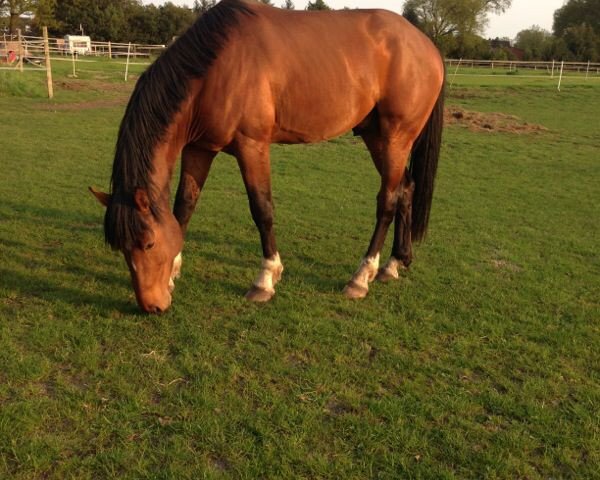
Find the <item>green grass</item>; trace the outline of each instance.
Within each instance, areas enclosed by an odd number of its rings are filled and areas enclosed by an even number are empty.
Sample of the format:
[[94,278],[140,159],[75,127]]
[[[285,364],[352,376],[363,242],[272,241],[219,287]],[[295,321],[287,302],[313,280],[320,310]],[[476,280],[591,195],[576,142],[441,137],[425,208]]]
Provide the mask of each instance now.
[[[528,86],[535,86],[543,88],[558,88],[560,72],[560,63],[558,63],[553,76],[544,69],[535,70],[531,69],[524,69],[510,70],[506,68],[473,68],[464,66],[448,65],[447,70],[448,82],[453,85],[458,85],[482,87],[488,87],[495,85],[505,88]],[[589,72],[586,79],[586,71],[578,72],[565,70],[561,82],[561,88],[572,86],[590,86],[597,88],[600,83],[600,75],[594,70]]]
[[598,165],[600,84],[569,85],[559,94],[552,85],[533,85],[515,77],[500,82],[457,78],[448,103],[481,112],[503,112],[550,129],[533,135],[475,133],[460,127],[447,128],[428,239],[416,249],[415,265],[393,285],[375,284],[364,302],[347,302],[340,293],[365,251],[373,225],[378,178],[363,146],[349,136],[316,146],[274,146],[273,167],[278,242],[286,270],[273,302],[259,307],[242,299],[259,267],[260,248],[235,160],[223,155],[217,160],[188,233],[182,273],[170,312],[157,318],[138,314],[124,261],[102,244],[102,211],[86,189],[88,185],[107,186],[118,125],[131,84],[122,84],[103,72],[81,79],[67,78],[68,68],[58,75],[55,101],[0,86],[2,117],[0,203],[0,478],[598,478],[600,469],[600,369],[598,219],[600,169]]

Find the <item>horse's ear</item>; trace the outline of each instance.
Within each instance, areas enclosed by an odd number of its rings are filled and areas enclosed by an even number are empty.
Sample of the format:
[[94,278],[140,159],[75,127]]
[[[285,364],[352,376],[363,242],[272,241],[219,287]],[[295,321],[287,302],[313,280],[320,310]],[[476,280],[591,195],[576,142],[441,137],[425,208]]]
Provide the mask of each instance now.
[[107,207],[110,202],[111,196],[111,195],[94,189],[94,188],[90,186],[89,190],[104,207]]
[[138,209],[141,213],[146,214],[150,212],[150,202],[148,194],[146,190],[139,188],[135,190],[134,199],[136,205]]

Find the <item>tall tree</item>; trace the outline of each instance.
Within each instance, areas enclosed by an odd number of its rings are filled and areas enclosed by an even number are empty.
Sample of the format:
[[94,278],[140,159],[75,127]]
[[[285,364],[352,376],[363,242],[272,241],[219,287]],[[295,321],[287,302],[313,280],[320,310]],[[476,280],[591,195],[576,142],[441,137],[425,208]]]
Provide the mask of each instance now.
[[406,20],[420,29],[422,29],[421,21],[414,2],[407,2],[404,6],[402,14]]
[[6,0],[3,2],[0,0],[0,13],[3,15],[8,15],[8,27],[9,33],[14,34],[19,26],[19,20],[22,15],[32,13],[35,4],[35,0]]
[[585,23],[568,27],[563,32],[562,38],[565,42],[568,49],[578,61],[597,61],[599,57],[600,43],[600,36],[596,35],[592,27]]
[[202,14],[209,10],[211,8],[216,4],[216,0],[194,0],[194,4],[192,9],[194,13],[198,14]]
[[414,24],[423,30],[439,47],[443,46],[448,37],[454,36],[458,42],[462,41],[475,34],[481,33],[487,21],[487,15],[493,12],[498,13],[503,12],[511,6],[512,0],[407,0],[404,5],[403,14]]
[[40,34],[42,27],[47,26],[50,32],[55,33],[61,29],[61,23],[56,18],[56,12],[57,0],[37,0],[33,10],[33,28]]
[[286,0],[284,4],[280,5],[282,9],[293,10],[295,9],[295,6],[292,0]]
[[127,36],[126,40],[137,43],[148,44],[155,44],[159,43],[158,38],[158,20],[160,13],[159,9],[153,4],[148,5],[136,4],[127,12]]
[[543,29],[536,25],[518,32],[514,46],[524,51],[524,60],[547,60],[552,48],[553,37],[552,37],[551,33]]
[[554,13],[554,34],[559,38],[570,53],[571,58],[582,61],[590,60],[595,61],[600,58],[600,0],[569,0],[560,8]]
[[600,0],[569,0],[560,8],[555,11],[554,16],[554,23],[553,27],[554,33],[557,37],[561,37],[566,29],[575,25],[587,24],[592,27],[596,34],[600,34]]
[[315,0],[313,1],[308,3],[306,10],[331,10],[331,8],[323,1],[325,0]]
[[167,44],[172,41],[173,37],[181,34],[194,23],[196,16],[191,9],[184,7],[179,7],[171,2],[167,2],[159,7],[159,12],[157,34],[157,43],[163,44]]

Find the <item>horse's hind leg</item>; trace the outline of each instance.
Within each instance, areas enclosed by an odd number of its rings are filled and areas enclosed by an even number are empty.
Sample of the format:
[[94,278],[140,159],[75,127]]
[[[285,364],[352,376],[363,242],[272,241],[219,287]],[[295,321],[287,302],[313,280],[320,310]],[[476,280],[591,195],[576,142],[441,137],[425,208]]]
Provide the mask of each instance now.
[[397,210],[400,188],[410,150],[411,142],[405,137],[401,135],[393,138],[388,138],[375,133],[367,133],[362,135],[374,161],[375,165],[381,176],[381,186],[377,198],[377,211],[375,228],[367,251],[358,269],[346,286],[344,290],[345,295],[350,298],[362,298],[367,295],[370,282],[376,277],[379,267],[380,253],[389,227],[393,220]]
[[247,299],[257,302],[267,302],[275,295],[274,287],[281,277],[283,268],[277,248],[273,229],[274,213],[271,190],[271,180],[269,152],[269,144],[248,141],[238,148],[236,155],[246,188],[252,217],[259,231],[263,253],[263,259],[261,269],[252,286],[246,295]]
[[395,219],[394,239],[391,256],[385,266],[380,269],[376,279],[385,282],[399,278],[398,271],[399,268],[408,268],[412,261],[412,240],[411,236],[412,218],[412,201],[415,187],[416,186],[407,168],[404,174],[402,182],[399,188],[399,193]]

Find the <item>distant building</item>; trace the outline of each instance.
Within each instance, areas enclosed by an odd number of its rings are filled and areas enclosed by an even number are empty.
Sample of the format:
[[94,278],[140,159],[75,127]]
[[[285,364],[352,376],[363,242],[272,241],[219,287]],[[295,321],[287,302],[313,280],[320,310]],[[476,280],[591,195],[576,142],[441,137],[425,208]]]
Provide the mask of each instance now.
[[509,59],[518,60],[522,61],[524,59],[525,53],[524,51],[518,48],[514,47],[509,39],[503,39],[498,38],[494,39],[490,39],[489,43],[492,50],[498,50],[505,51]]

